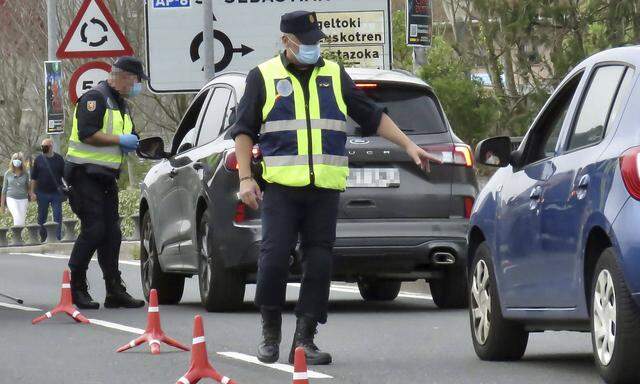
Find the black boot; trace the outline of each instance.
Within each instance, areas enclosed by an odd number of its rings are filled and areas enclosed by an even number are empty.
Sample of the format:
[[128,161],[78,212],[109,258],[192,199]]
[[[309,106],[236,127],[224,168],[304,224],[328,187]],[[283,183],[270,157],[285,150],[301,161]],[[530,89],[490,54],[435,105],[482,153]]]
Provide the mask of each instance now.
[[279,347],[281,340],[281,323],[282,325],[281,309],[279,308],[274,309],[261,307],[262,323],[262,329],[263,339],[258,346],[257,356],[258,360],[264,363],[274,363],[278,361],[279,357]]
[[77,308],[82,309],[99,309],[99,303],[94,301],[88,291],[88,285],[86,277],[86,272],[71,272],[71,288],[72,299]]
[[327,365],[332,363],[332,357],[329,353],[323,352],[314,344],[314,338],[317,331],[317,321],[310,317],[305,316],[297,317],[296,330],[292,346],[289,357],[289,363],[293,364],[294,362],[295,349],[298,347],[302,347],[304,349],[308,365]]
[[104,304],[106,308],[117,308],[121,307],[128,308],[138,308],[145,305],[145,301],[135,299],[126,292],[126,288],[121,278],[119,273],[112,277],[105,278],[106,290],[106,296]]

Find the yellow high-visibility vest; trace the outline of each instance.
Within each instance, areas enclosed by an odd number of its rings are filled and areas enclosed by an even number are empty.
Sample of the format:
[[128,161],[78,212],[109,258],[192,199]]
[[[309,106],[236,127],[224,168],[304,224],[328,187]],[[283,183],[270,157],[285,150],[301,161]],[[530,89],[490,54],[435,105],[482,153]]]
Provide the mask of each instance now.
[[[81,142],[79,138],[78,129],[77,106],[74,112],[73,123],[66,160],[76,164],[94,164],[117,170],[120,169],[124,158],[124,154],[118,145],[101,147],[95,146]],[[133,132],[133,121],[128,113],[122,114],[114,100],[112,99],[109,91],[104,83],[101,83],[92,89],[99,91],[105,98],[107,106],[104,116],[101,131],[106,134],[116,135],[129,134]]]
[[298,79],[287,70],[279,56],[260,65],[259,69],[264,79],[266,94],[265,102],[262,111],[262,123],[259,144],[263,157],[263,177],[267,182],[296,187],[311,185],[327,189],[344,190],[349,172],[346,148],[346,126],[347,108],[343,98],[339,64],[324,59],[324,65],[315,67],[309,81],[308,97],[306,96]]

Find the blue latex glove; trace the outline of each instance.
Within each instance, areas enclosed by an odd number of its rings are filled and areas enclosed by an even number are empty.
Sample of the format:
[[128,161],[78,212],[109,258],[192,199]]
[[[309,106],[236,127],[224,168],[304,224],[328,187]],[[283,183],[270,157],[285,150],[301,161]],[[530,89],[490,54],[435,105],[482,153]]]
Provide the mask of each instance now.
[[119,143],[122,150],[126,153],[134,151],[137,149],[139,140],[138,141],[138,137],[132,134],[124,134],[119,136]]

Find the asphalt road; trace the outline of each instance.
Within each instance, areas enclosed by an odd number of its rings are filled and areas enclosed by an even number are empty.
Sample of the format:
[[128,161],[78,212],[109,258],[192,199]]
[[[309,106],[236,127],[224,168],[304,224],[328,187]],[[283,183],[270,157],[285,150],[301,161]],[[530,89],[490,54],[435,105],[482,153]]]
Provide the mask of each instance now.
[[[320,347],[333,353],[334,363],[329,366],[309,368],[331,378],[311,379],[311,383],[472,383],[477,384],[488,383],[600,383],[592,360],[590,340],[587,334],[558,332],[531,335],[525,359],[514,363],[487,363],[477,359],[471,347],[467,311],[439,311],[429,298],[426,285],[422,284],[423,294],[405,294],[394,302],[381,304],[363,302],[352,286],[336,285],[332,292],[331,316],[327,325],[320,328],[317,340]],[[0,304],[0,383],[173,383],[185,373],[189,364],[189,353],[176,351],[162,345],[162,355],[151,355],[146,345],[124,353],[115,353],[115,349],[136,337],[134,333],[102,326],[76,324],[67,317],[54,318],[34,326],[30,321],[41,313],[6,307]],[[209,357],[216,369],[241,384],[291,383],[291,373],[218,354],[231,351],[234,356],[253,356],[259,335],[258,316],[252,304],[254,286],[248,286],[243,310],[226,314],[207,313],[200,307],[196,278],[187,281],[183,303],[177,306],[160,306],[163,327],[166,333],[186,344],[190,344],[194,314],[203,315]],[[61,274],[66,265],[65,259],[21,254],[0,254],[0,292],[19,296],[25,300],[24,307],[46,310],[58,303]],[[134,310],[113,310],[83,311],[87,317],[142,329],[146,323],[146,308]],[[284,318],[281,363],[286,363],[286,354],[291,342],[295,319],[291,311],[298,291],[297,286],[289,286],[290,303]],[[138,266],[121,263],[124,277],[134,295],[141,297]],[[97,263],[92,263],[89,276],[92,294],[102,302],[104,297],[104,288]]]

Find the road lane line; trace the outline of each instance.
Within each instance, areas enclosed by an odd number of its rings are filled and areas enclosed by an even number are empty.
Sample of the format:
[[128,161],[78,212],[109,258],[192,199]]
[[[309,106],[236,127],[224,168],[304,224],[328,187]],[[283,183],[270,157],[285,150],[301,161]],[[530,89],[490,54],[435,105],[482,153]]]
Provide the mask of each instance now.
[[8,303],[0,302],[0,307],[4,307],[12,309],[16,309],[25,311],[34,312],[41,312],[41,309],[13,304]]
[[142,329],[141,329],[120,324],[102,320],[96,319],[89,319],[89,322],[92,324],[104,327],[109,328],[140,335],[146,332]]
[[[239,360],[253,364],[262,366],[292,374],[294,370],[293,366],[284,364],[277,363],[271,364],[262,363],[254,356],[247,355],[242,353],[234,352],[216,352],[220,355],[234,359]],[[308,372],[309,378],[318,379],[333,379],[333,377],[319,372],[309,370]]]
[[[423,294],[401,291],[398,295],[398,297],[405,298],[424,300],[429,300],[429,301],[433,300],[432,296],[428,294]],[[359,289],[355,287],[339,285],[332,284],[330,288],[331,291],[339,292],[344,293],[360,294]],[[301,287],[301,283],[288,283],[288,286],[299,288]]]
[[[8,255],[23,255],[42,258],[47,258],[64,260],[68,260],[70,256],[62,255],[51,254],[33,253],[20,253],[12,252]],[[140,262],[136,260],[119,260],[119,263],[122,264],[136,266],[140,266]],[[95,257],[90,260],[95,263],[97,260]]]

